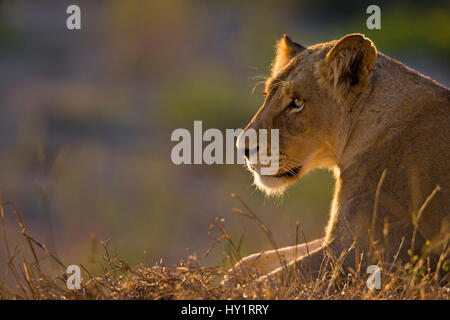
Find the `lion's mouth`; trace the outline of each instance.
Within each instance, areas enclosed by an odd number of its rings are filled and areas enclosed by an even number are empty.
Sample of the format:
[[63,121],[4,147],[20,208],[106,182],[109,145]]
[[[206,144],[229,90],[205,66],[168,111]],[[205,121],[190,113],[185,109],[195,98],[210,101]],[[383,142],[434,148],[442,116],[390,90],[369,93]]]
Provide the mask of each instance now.
[[281,178],[285,177],[286,178],[291,178],[296,177],[299,173],[302,167],[300,166],[292,168],[291,169],[282,173],[281,173],[274,175],[274,177]]

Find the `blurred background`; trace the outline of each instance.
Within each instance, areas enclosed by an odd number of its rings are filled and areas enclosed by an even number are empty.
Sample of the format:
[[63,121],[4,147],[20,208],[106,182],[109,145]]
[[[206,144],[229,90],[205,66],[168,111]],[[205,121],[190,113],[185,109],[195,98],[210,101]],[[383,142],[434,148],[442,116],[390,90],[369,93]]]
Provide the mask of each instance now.
[[[282,199],[268,199],[253,187],[251,175],[240,165],[173,165],[169,154],[176,143],[170,141],[171,132],[178,127],[192,131],[194,120],[203,120],[203,128],[243,128],[262,103],[262,86],[251,89],[268,74],[275,43],[285,32],[305,46],[340,38],[348,33],[361,32],[371,38],[380,51],[449,86],[450,28],[450,7],[448,1],[376,1],[381,8],[381,30],[368,30],[366,8],[374,1],[257,1],[144,1],[44,1],[2,0],[0,4],[0,180],[4,201],[15,202],[30,233],[49,247],[67,264],[95,264],[95,249],[100,241],[109,239],[113,251],[133,265],[141,262],[150,266],[162,258],[164,264],[172,264],[187,256],[189,247],[200,255],[209,247],[208,228],[216,217],[223,217],[225,226],[237,242],[243,232],[242,255],[271,247],[270,243],[255,223],[233,213],[231,209],[241,205],[229,195],[237,193],[270,228],[281,247],[295,242],[295,223],[297,219],[308,241],[322,236],[327,221],[334,180],[328,171],[315,171],[291,188]],[[66,27],[66,7],[71,4],[80,5],[82,31],[69,31]],[[11,212],[7,210],[6,225],[12,248],[16,245],[19,258],[25,241],[18,239],[19,229]],[[201,264],[220,265],[224,256],[224,246],[218,246]],[[7,262],[3,242],[0,246],[0,270],[3,274]]]

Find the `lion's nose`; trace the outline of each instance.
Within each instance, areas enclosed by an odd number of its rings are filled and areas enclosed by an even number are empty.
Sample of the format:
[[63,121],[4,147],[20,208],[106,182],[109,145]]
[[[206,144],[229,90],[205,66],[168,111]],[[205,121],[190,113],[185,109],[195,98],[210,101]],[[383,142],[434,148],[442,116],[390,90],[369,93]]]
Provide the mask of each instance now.
[[244,149],[244,153],[246,158],[249,159],[252,154],[259,151],[259,146],[255,147],[257,148],[250,149],[246,148]]
[[251,152],[254,149],[258,148],[258,144],[256,131],[253,129],[247,129],[249,130],[244,130],[238,137],[236,143],[236,145],[237,149],[242,150],[247,154],[246,150],[250,150],[247,152]]
[[246,148],[245,147],[244,153],[246,158],[249,158],[250,150]]

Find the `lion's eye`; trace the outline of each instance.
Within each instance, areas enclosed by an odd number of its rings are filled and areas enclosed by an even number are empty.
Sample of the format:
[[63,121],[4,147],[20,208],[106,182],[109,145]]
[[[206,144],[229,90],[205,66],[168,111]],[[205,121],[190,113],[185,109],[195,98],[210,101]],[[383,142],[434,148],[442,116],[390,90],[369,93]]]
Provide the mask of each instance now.
[[299,111],[300,111],[304,108],[305,102],[303,100],[296,98],[294,98],[289,106],[292,110],[293,109],[298,112]]

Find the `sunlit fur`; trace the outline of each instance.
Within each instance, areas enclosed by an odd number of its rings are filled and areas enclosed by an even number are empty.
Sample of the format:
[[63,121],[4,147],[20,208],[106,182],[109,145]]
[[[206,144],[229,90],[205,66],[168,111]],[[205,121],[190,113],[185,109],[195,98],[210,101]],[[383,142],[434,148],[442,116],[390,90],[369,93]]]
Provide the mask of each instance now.
[[[383,246],[384,259],[391,262],[395,255],[398,261],[407,261],[409,248],[418,253],[426,243],[426,253],[433,257],[430,263],[436,263],[435,254],[441,252],[446,236],[450,234],[450,147],[450,91],[433,80],[378,52],[372,42],[361,34],[351,34],[341,39],[304,48],[285,36],[276,44],[277,51],[270,78],[266,82],[266,97],[263,105],[246,128],[256,129],[279,129],[280,145],[279,175],[295,167],[302,167],[296,177],[259,176],[259,164],[249,166],[258,187],[268,194],[279,194],[305,173],[316,168],[329,168],[335,172],[336,181],[334,197],[322,249],[305,258],[312,268],[319,267],[326,249],[338,256],[353,245],[359,253],[368,252],[373,241]],[[290,111],[289,105],[295,97],[304,100],[306,106],[299,112]],[[413,223],[411,217],[421,211],[419,222]],[[355,267],[350,260],[343,262],[345,266]],[[386,178],[379,184],[383,171]],[[376,208],[374,203],[378,194]]]

